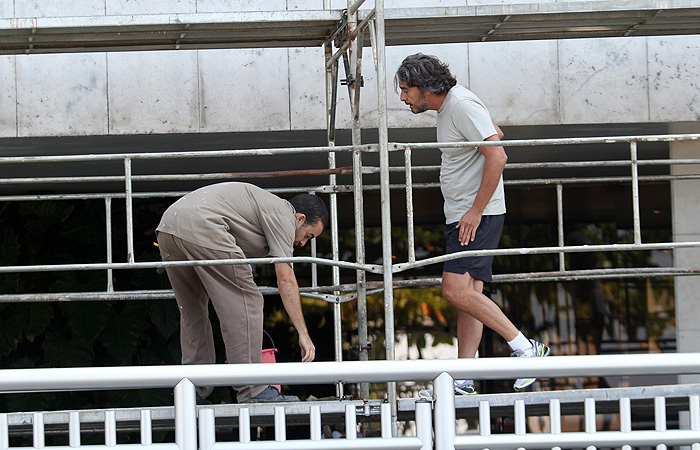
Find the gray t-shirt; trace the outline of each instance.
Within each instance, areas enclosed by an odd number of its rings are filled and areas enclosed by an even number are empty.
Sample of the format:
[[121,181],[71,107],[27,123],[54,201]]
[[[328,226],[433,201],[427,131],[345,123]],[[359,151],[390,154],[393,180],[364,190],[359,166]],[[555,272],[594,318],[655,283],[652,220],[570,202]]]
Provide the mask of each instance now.
[[247,183],[225,182],[200,188],[182,197],[166,210],[156,231],[171,234],[184,240],[210,249],[227,251],[241,249],[247,257],[292,257],[296,226],[294,207],[289,202],[256,186]]
[[[457,222],[471,208],[480,187],[485,158],[474,146],[466,148],[441,148],[442,156],[440,175],[441,188],[444,199],[444,211],[447,224]],[[462,86],[456,85],[448,93],[437,115],[437,142],[482,141],[497,133],[488,110],[475,94]],[[498,215],[506,213],[502,175],[498,185],[482,215]]]

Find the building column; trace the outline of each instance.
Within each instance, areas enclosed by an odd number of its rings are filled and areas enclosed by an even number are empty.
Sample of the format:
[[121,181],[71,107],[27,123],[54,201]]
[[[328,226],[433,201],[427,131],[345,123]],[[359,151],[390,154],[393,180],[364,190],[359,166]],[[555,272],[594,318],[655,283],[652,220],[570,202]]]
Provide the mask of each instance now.
[[[675,299],[677,348],[677,352],[700,352],[700,283],[700,276],[681,276],[675,278]],[[673,241],[678,242],[700,242],[700,178],[690,180],[675,180],[671,181]],[[696,141],[670,143],[670,159],[700,159],[700,142]],[[676,267],[700,267],[700,248],[684,248],[674,250],[674,263]],[[671,168],[671,174],[700,174],[700,165],[679,165]],[[700,133],[700,125],[693,124],[685,127],[674,126],[671,133]],[[700,375],[684,375],[679,377],[679,383],[700,383]]]

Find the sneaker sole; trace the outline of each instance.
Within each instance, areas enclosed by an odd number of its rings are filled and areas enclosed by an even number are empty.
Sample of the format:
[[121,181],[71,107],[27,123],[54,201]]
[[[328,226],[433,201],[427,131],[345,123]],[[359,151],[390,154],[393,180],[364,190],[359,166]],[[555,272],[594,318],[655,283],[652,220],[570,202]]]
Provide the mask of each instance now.
[[[523,385],[524,386],[517,387],[515,386],[515,382],[513,388],[517,391],[522,391],[526,389],[532,385],[536,380],[536,378],[529,378],[523,380],[528,380],[527,384]],[[545,346],[543,347],[547,350],[543,354],[537,355],[532,356],[534,357],[545,357],[550,355],[551,351],[549,347]],[[519,380],[516,380],[516,384],[517,382]]]

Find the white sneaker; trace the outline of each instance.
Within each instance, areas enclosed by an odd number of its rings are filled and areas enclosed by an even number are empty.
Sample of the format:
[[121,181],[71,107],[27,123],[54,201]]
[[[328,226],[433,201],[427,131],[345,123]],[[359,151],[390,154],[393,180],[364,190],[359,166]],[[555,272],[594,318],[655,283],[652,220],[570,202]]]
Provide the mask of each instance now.
[[[477,393],[474,386],[474,382],[471,380],[454,380],[454,385],[455,395],[471,395]],[[421,389],[418,394],[420,398],[433,399],[433,389]]]
[[[530,339],[532,346],[531,348],[520,351],[514,351],[511,355],[511,357],[545,357],[550,355],[550,348],[547,346],[537,341]],[[525,378],[521,379],[517,379],[513,386],[515,390],[519,391],[525,389],[535,382],[536,378]]]

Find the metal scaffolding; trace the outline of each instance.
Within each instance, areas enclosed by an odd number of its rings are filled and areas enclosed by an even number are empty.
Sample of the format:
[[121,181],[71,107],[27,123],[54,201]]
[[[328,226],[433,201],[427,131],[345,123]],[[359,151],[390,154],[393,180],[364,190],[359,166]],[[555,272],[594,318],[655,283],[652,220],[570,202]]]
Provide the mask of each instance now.
[[[627,36],[645,36],[700,33],[700,8],[695,0],[641,0],[556,3],[510,5],[446,8],[385,9],[383,0],[377,0],[372,10],[359,10],[364,0],[349,2],[346,11],[330,10],[330,0],[324,0],[324,11],[252,12],[248,13],[12,19],[0,20],[0,54],[23,54],[94,51],[130,51],[229,48],[323,46],[325,59],[327,146],[294,148],[87,155],[68,155],[0,158],[0,163],[39,167],[50,164],[116,161],[123,163],[123,175],[0,178],[0,185],[41,185],[124,182],[124,192],[96,194],[1,195],[0,201],[37,201],[95,199],[104,200],[107,254],[103,263],[57,264],[0,267],[0,273],[75,271],[107,271],[107,284],[101,292],[0,295],[0,302],[99,300],[173,299],[171,290],[115,292],[112,280],[114,270],[155,269],[170,266],[290,262],[311,264],[311,287],[302,288],[302,294],[334,304],[335,360],[342,360],[340,308],[343,302],[357,301],[360,361],[368,361],[367,294],[383,293],[387,360],[394,359],[394,287],[437,286],[441,280],[433,278],[402,280],[394,274],[460,257],[462,253],[419,260],[415,251],[413,195],[415,189],[436,189],[437,183],[413,183],[415,172],[437,172],[438,166],[412,166],[412,154],[428,149],[463,146],[489,146],[490,142],[436,143],[390,143],[388,136],[386,69],[386,46],[403,44]],[[217,181],[259,177],[309,175],[329,176],[327,184],[270,190],[277,193],[306,192],[329,194],[331,218],[331,259],[317,258],[315,245],[311,257],[197,261],[193,262],[144,262],[134,259],[133,199],[179,197],[186,192],[134,191],[134,183],[199,180]],[[700,165],[700,159],[674,160],[640,160],[636,149],[647,142],[698,141],[700,134],[525,140],[499,142],[507,147],[623,143],[629,145],[629,158],[621,161],[553,162],[507,164],[506,173],[527,169],[598,167],[628,167],[629,177],[569,177],[507,180],[506,185],[556,185],[558,246],[514,248],[474,252],[469,255],[558,254],[559,271],[497,275],[494,282],[551,281],[590,279],[698,275],[699,267],[568,270],[564,255],[579,252],[698,248],[700,242],[642,242],[639,203],[639,185],[645,182],[700,178],[700,174],[639,176],[639,166]],[[627,183],[632,187],[633,243],[627,244],[565,246],[563,191],[567,185],[587,183]],[[285,154],[311,154],[327,154],[327,166],[303,171],[188,174],[134,174],[134,167],[147,160],[184,159],[254,156],[262,158]],[[378,143],[363,145],[360,121],[360,94],[362,83],[362,50],[371,46],[377,78]],[[382,264],[365,262],[364,192],[380,191],[381,203]],[[405,190],[407,209],[408,261],[395,263],[392,258],[391,190]],[[356,261],[344,261],[340,258],[338,222],[338,195],[353,195]],[[352,146],[335,146],[338,73],[341,60],[349,93],[352,122]],[[126,261],[114,262],[112,242],[112,201],[126,202]],[[318,286],[316,265],[332,266],[332,285]],[[398,409],[394,382],[390,380],[387,392],[395,431]],[[352,167],[336,167],[336,153],[351,153]],[[341,284],[340,270],[355,271],[356,284]],[[374,167],[363,164],[364,153],[379,153],[379,165]],[[403,166],[390,165],[390,152],[403,152]],[[364,183],[363,175],[379,174],[379,186]],[[404,173],[405,184],[390,183],[391,173]],[[338,184],[337,176],[352,174],[352,184]],[[367,273],[382,274],[382,282],[367,282]],[[369,398],[368,385],[363,384],[359,396]],[[343,385],[337,383],[337,395],[343,397]],[[273,289],[260,289],[266,294],[277,292]]]

